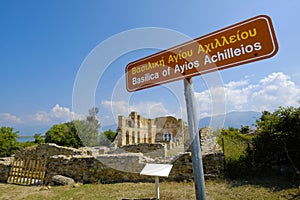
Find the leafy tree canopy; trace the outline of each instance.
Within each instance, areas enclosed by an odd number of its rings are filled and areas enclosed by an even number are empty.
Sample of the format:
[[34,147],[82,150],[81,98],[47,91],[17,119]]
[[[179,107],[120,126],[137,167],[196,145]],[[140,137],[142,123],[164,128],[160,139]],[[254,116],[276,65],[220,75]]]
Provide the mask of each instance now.
[[271,166],[281,166],[285,164],[292,166],[295,171],[299,172],[300,162],[300,108],[290,107],[280,107],[272,113],[267,111],[263,112],[259,120],[257,120],[258,136],[254,139],[253,144],[253,156],[255,167],[268,168]]
[[76,120],[72,122],[76,129],[76,131],[81,141],[84,146],[94,146],[98,144],[98,139],[99,135],[98,133],[98,129],[94,128],[96,127],[88,121],[78,120]]
[[0,157],[3,157],[10,156],[20,149],[17,141],[18,135],[18,131],[14,131],[13,128],[9,127],[1,127],[0,130]]
[[103,132],[103,135],[111,142],[113,142],[115,138],[117,133],[113,131],[110,129],[108,130]]
[[99,108],[95,107],[93,109],[92,107],[89,111],[89,116],[87,116],[86,121],[91,124],[94,128],[94,129],[98,131],[99,130],[101,126],[97,118],[97,115],[99,111]]
[[58,145],[71,147],[78,148],[83,146],[83,145],[77,133],[77,132],[76,128],[72,122],[68,122],[63,124],[58,124],[53,126],[46,132],[45,137],[45,142],[48,143],[54,143]]
[[42,134],[38,133],[34,135],[34,140],[35,138],[34,143],[36,144],[40,144],[45,142],[44,137],[40,135]]
[[93,108],[89,110],[89,114],[85,120],[76,120],[62,124],[52,126],[45,136],[45,143],[55,143],[62,146],[66,146],[78,148],[84,146],[94,146],[99,144],[99,128],[101,127],[96,115],[99,111],[99,108]]

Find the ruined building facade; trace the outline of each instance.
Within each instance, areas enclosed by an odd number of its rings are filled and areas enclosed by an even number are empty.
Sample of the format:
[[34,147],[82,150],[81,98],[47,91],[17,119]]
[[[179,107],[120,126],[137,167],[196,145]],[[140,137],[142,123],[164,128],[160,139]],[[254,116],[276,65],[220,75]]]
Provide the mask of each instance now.
[[175,143],[184,143],[184,136],[188,135],[186,123],[181,119],[177,119],[171,116],[163,117],[152,119],[145,118],[137,114],[137,112],[131,112],[128,118],[124,116],[118,116],[118,130],[117,137],[114,143],[118,146],[121,146],[133,144],[148,143],[168,143],[166,144]]

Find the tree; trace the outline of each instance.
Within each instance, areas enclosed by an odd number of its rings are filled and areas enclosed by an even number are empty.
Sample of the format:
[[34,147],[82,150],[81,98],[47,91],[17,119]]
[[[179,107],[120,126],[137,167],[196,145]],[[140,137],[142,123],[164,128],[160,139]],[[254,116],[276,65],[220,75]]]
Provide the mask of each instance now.
[[99,130],[95,129],[94,125],[87,121],[77,120],[76,120],[72,122],[74,125],[76,129],[76,131],[84,146],[94,146],[98,144],[98,138],[99,136],[98,131]]
[[225,175],[231,178],[238,178],[245,177],[248,175],[251,168],[249,168],[248,162],[246,158],[248,156],[247,151],[248,147],[251,142],[253,137],[255,137],[253,135],[243,134],[239,129],[231,127],[227,128],[229,129],[219,129],[218,131],[220,136],[219,137],[218,142],[223,148],[225,156]]
[[251,128],[248,126],[241,126],[240,132],[244,134],[248,134],[250,132]]
[[99,130],[101,126],[97,118],[97,113],[98,115],[99,109],[96,107],[94,107],[89,110],[89,115],[87,116],[85,121],[81,120],[80,121],[78,120],[73,121],[74,124],[77,130],[77,132],[84,146],[94,146],[99,144],[100,142],[99,134]]
[[67,123],[55,125],[53,126],[46,132],[45,137],[45,142],[48,143],[54,143],[58,145],[71,147],[78,148],[83,146],[83,144],[77,133],[77,130],[73,122],[68,122]]
[[105,137],[106,138],[111,142],[113,142],[115,138],[117,133],[112,131],[111,129],[108,130],[103,132],[103,134]]
[[76,148],[84,146],[94,146],[99,144],[99,128],[101,127],[96,115],[100,111],[96,107],[89,110],[89,114],[85,120],[76,120],[69,122],[63,124],[55,125],[46,133],[45,138],[45,142],[48,143],[52,142],[63,146],[75,147]]
[[1,127],[0,130],[0,157],[3,157],[10,156],[20,149],[20,148],[17,141],[18,135],[18,131],[14,131],[13,128],[9,127]]
[[34,139],[35,139],[34,143],[39,144],[46,142],[45,141],[43,137],[43,135],[42,137],[40,133],[38,133],[34,135]]
[[253,157],[253,163],[255,168],[263,172],[270,171],[270,169],[277,169],[277,174],[281,165],[291,165],[295,172],[299,173],[300,161],[300,108],[289,107],[285,108],[284,107],[280,107],[272,113],[265,110],[259,120],[257,120],[258,135],[253,141],[253,146],[252,151],[250,156]]
[[86,121],[90,123],[94,128],[94,129],[98,131],[99,130],[101,126],[97,118],[97,115],[99,111],[99,108],[95,107],[93,109],[92,107],[89,111],[89,116],[87,116]]

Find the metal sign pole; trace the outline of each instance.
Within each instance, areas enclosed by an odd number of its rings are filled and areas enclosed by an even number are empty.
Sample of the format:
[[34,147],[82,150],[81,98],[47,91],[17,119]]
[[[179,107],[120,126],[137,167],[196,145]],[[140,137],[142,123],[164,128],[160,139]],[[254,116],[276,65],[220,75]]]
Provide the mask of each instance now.
[[199,200],[205,200],[206,198],[205,190],[204,175],[203,169],[202,156],[200,144],[200,140],[198,132],[198,121],[196,115],[195,103],[194,96],[194,90],[192,82],[192,78],[187,78],[185,79],[184,80],[184,87],[186,103],[189,130],[190,142],[191,140],[192,161],[194,174],[194,178],[196,194],[196,199]]
[[159,186],[159,177],[157,176],[156,175],[155,180],[156,194],[156,199],[160,199]]

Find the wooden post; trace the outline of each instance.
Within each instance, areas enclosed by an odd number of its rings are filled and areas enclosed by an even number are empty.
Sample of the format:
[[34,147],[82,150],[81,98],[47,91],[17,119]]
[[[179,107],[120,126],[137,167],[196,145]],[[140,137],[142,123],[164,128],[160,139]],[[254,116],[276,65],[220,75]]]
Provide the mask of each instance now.
[[225,172],[226,170],[226,163],[225,150],[225,144],[223,136],[222,138],[222,149],[224,157],[224,163],[223,161],[224,167]]

